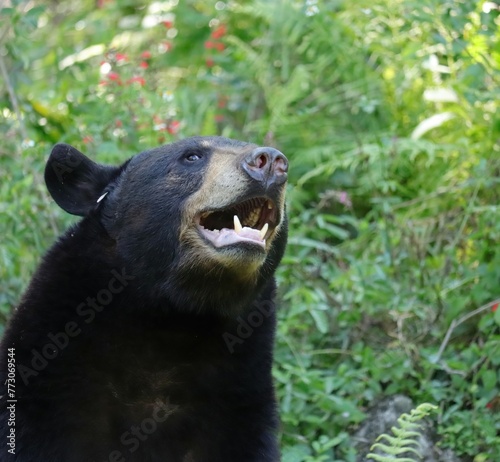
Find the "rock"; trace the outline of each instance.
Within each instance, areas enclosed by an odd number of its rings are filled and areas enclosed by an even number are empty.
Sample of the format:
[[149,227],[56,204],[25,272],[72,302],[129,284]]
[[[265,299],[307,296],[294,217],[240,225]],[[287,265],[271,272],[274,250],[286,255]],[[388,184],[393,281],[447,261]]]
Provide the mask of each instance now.
[[[391,427],[397,426],[397,419],[404,413],[408,413],[417,406],[408,397],[400,395],[394,395],[384,399],[374,406],[368,413],[367,418],[353,436],[353,439],[358,456],[355,462],[366,462],[374,460],[365,458],[378,436],[385,433],[386,434],[392,435]],[[418,439],[419,447],[417,448],[422,456],[421,461],[426,462],[462,462],[451,450],[443,450],[436,446],[435,433],[432,424],[429,420],[423,420],[420,438]],[[406,453],[399,456],[419,460],[415,454],[411,453]],[[382,454],[381,450],[374,450],[374,454]]]

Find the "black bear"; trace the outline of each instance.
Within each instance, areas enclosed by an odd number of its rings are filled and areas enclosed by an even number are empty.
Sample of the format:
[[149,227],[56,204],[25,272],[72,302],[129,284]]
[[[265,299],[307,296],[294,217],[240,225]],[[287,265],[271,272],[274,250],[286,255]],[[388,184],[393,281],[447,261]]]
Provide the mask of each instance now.
[[84,218],[65,233],[47,253],[7,327],[0,349],[0,418],[1,462],[272,462],[280,460],[277,438],[278,418],[271,373],[275,324],[275,271],[283,255],[287,237],[285,202],[288,160],[276,149],[218,137],[195,137],[140,153],[118,167],[99,165],[69,145],[56,144],[46,165],[45,178],[49,192],[60,208]]

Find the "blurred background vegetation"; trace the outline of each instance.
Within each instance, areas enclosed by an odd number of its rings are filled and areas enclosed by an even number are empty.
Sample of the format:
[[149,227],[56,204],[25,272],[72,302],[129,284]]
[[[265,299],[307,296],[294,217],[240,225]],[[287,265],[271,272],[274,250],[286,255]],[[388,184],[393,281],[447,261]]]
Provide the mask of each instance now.
[[221,135],[279,147],[291,161],[289,196],[290,244],[278,276],[282,295],[275,373],[281,409],[283,462],[355,461],[350,434],[364,418],[369,407],[384,396],[398,393],[439,406],[437,425],[439,445],[451,448],[466,461],[500,461],[500,310],[496,302],[500,297],[500,8],[498,2],[459,0],[225,0],[171,0],[143,3],[130,0],[33,1],[11,0],[0,11],[0,236],[0,324],[4,324],[27,284],[42,253],[74,218],[65,216],[50,200],[43,184],[43,165],[54,142],[69,142],[100,162],[117,163],[142,150],[192,135]]

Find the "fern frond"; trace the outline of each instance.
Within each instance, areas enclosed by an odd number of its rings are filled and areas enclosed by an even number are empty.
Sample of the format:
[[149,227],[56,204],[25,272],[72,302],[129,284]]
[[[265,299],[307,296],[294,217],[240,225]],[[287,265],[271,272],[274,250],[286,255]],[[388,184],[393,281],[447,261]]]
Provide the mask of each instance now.
[[419,431],[423,425],[419,421],[424,418],[437,409],[437,406],[427,403],[423,403],[416,408],[411,410],[410,414],[403,414],[397,419],[398,427],[395,426],[391,428],[393,435],[383,434],[379,436],[371,447],[371,451],[379,450],[385,454],[375,454],[371,452],[366,456],[368,460],[373,460],[377,462],[415,462],[415,459],[407,457],[397,457],[402,454],[413,454],[420,459],[422,458],[421,454],[415,446],[418,446]]
[[[415,453],[418,457],[421,457],[420,452],[415,448],[407,446],[398,447],[382,444],[384,443],[375,443],[371,448],[372,450],[379,449],[383,451],[389,455],[392,456],[395,456],[409,452]],[[419,444],[415,441],[412,441],[413,444]],[[389,460],[394,460],[394,457]]]
[[[369,454],[373,461],[374,460],[378,462],[394,462],[395,459],[390,457],[386,455]],[[415,462],[414,459],[404,458],[399,458],[398,457],[397,462]]]
[[[394,427],[391,428],[392,433],[398,437],[407,437],[405,438],[412,437],[417,437],[421,434],[420,433],[416,431],[408,430],[394,426]],[[415,430],[418,429],[418,424],[417,427]]]
[[[404,446],[408,444],[414,444],[416,443],[415,439],[412,439],[410,433],[404,433],[399,436],[392,436],[387,434],[383,434],[379,436],[376,440],[378,442],[382,440],[388,441],[389,445],[400,446]],[[410,432],[415,436],[413,437],[417,437],[421,434],[417,432]]]

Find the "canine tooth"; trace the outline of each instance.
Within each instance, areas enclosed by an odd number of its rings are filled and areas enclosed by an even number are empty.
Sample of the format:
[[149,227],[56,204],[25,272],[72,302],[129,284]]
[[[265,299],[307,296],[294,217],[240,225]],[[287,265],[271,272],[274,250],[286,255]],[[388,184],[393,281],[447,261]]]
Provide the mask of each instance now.
[[261,239],[264,239],[269,227],[268,223],[266,223],[262,228],[260,231],[260,235]]
[[239,234],[242,230],[242,226],[240,221],[237,215],[234,215],[234,228],[235,232]]
[[267,205],[269,210],[270,208],[270,211],[273,207],[272,203],[269,201],[268,200],[268,204]]

